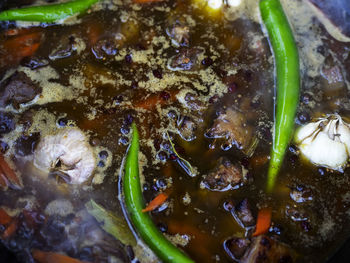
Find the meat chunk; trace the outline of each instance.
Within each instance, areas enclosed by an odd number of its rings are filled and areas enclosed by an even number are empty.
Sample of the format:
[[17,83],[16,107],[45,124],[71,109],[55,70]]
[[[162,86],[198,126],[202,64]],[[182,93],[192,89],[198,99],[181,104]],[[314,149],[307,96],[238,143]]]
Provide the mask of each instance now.
[[297,222],[302,221],[308,221],[309,219],[308,215],[303,208],[300,208],[292,206],[287,205],[285,210],[286,216],[292,219],[292,220]]
[[173,45],[176,46],[189,46],[189,26],[185,25],[186,24],[179,22],[181,21],[176,21],[167,31],[168,36],[170,37]]
[[226,191],[232,189],[238,188],[242,184],[244,179],[243,176],[242,168],[237,165],[233,164],[226,158],[221,158],[219,161],[219,165],[213,171],[206,175],[202,183],[203,183],[206,188],[213,191]]
[[291,199],[298,203],[306,202],[307,201],[311,201],[313,198],[311,189],[308,188],[302,185],[295,186],[297,187],[291,189],[290,195]]
[[15,129],[15,124],[14,117],[11,113],[1,112],[0,113],[0,134],[4,134],[8,133],[13,130]]
[[255,224],[255,220],[251,211],[249,203],[247,198],[245,198],[234,207],[231,212],[235,219],[243,228],[252,226]]
[[187,108],[193,112],[194,112],[199,115],[202,115],[203,113],[207,108],[202,101],[200,101],[196,95],[190,92],[186,94],[184,100],[184,104]]
[[21,72],[16,72],[3,82],[0,87],[0,107],[4,107],[10,104],[12,104],[14,108],[19,109],[19,104],[26,103],[34,99],[36,95],[40,94],[42,90],[40,86],[33,82],[25,73]]
[[192,70],[197,64],[197,58],[198,58],[200,54],[204,52],[203,49],[196,47],[192,47],[194,48],[184,48],[176,55],[172,57],[169,61],[168,65],[169,69],[174,70]]
[[97,59],[103,59],[107,56],[113,56],[117,54],[118,53],[118,49],[121,45],[123,38],[124,37],[120,34],[115,34],[117,35],[113,35],[99,39],[93,47],[92,50],[93,53]]
[[70,57],[76,54],[78,54],[85,49],[85,44],[82,39],[77,38],[72,35],[68,37],[66,35],[60,42],[60,44],[57,49],[54,50],[49,56],[50,59],[54,61],[54,60],[66,58]]
[[242,238],[232,237],[232,238],[225,240],[223,245],[225,250],[227,254],[235,260],[239,261],[240,258],[244,255],[250,244],[250,240],[246,238]]
[[232,237],[232,238],[225,240],[223,245],[226,252],[231,258],[241,263],[290,263],[295,261],[296,257],[295,252],[286,245],[265,235],[262,235],[251,239],[245,238]]
[[31,56],[33,57],[26,57],[21,60],[21,65],[25,67],[27,67],[33,70],[39,68],[47,66],[49,64],[48,60],[39,57],[35,57]]
[[87,180],[91,175],[95,167],[95,158],[92,150],[88,143],[88,141],[84,134],[78,128],[66,128],[53,135],[47,135],[41,139],[34,153],[34,165],[40,169],[49,172],[56,171],[61,172],[69,176],[71,184],[80,184]]
[[196,138],[195,134],[196,128],[197,130],[197,125],[192,119],[192,118],[185,116],[184,116],[178,120],[178,132],[179,134],[182,138],[183,139],[187,141],[191,141],[195,139]]
[[262,235],[255,238],[252,238],[250,247],[249,248],[239,262],[244,263],[261,263],[265,262],[268,263],[272,263],[276,262],[277,263],[282,262],[289,263],[294,262],[295,258],[294,252],[286,245],[266,236]]
[[37,143],[40,137],[40,134],[38,133],[35,133],[31,134],[27,135],[29,136],[23,135],[16,140],[15,144],[15,148],[16,154],[18,154],[20,156],[26,156],[33,153]]
[[238,148],[246,152],[251,145],[253,140],[253,131],[252,127],[248,124],[244,114],[235,109],[229,108],[224,112],[219,114],[219,115],[215,120],[212,127],[205,133],[208,138],[224,138],[226,141],[225,149],[231,148],[233,144]]

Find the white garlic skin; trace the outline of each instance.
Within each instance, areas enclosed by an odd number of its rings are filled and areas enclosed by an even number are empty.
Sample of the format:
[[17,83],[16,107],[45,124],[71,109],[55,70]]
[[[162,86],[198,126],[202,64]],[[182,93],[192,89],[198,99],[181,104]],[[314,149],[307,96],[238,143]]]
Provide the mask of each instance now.
[[319,119],[317,122],[313,122],[301,127],[296,133],[295,140],[303,156],[315,165],[321,166],[335,170],[342,171],[348,162],[350,150],[350,129],[348,124],[344,122],[339,115],[331,115],[326,118]]

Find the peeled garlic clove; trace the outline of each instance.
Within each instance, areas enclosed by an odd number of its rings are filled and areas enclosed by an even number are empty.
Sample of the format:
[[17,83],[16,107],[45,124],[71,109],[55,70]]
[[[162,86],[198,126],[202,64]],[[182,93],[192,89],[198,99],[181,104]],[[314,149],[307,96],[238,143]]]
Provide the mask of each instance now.
[[308,138],[304,140],[300,146],[300,149],[303,155],[311,162],[315,164],[337,170],[340,170],[347,162],[348,156],[346,147],[343,143],[335,141],[329,138],[328,134],[324,132],[319,132],[315,138]]
[[319,122],[310,123],[304,126],[303,126],[297,131],[295,139],[296,143],[300,143],[305,139],[311,136],[312,136],[313,133],[315,133],[315,130],[316,132],[321,121],[317,121]]
[[350,151],[350,128],[348,124],[344,122],[339,115],[331,115],[327,118],[323,118],[316,122],[310,123],[300,128],[296,133],[295,140],[300,149],[301,153],[311,162],[316,165],[324,166],[325,167],[336,170],[342,170],[347,163]]
[[350,153],[350,130],[349,126],[343,123],[341,123],[338,128],[337,131],[338,137],[339,135],[339,139],[344,145],[345,143],[347,150],[349,156]]

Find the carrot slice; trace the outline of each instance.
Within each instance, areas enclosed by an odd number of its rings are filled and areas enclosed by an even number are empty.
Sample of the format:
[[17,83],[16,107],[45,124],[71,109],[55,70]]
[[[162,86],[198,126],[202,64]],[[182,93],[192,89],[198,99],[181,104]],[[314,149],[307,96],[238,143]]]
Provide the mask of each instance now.
[[23,35],[16,36],[9,39],[4,43],[4,47],[9,51],[17,52],[13,54],[14,55],[19,56],[18,52],[22,53],[21,52],[22,49],[33,45],[39,42],[40,42],[41,36],[42,35],[38,32],[33,32],[35,33],[31,33]]
[[6,35],[4,36],[15,36],[19,34],[19,31],[16,27],[15,29],[11,29],[7,30],[4,34]]
[[39,48],[40,44],[39,43],[36,43],[32,44],[33,45],[23,47],[21,50],[19,50],[18,56],[22,57],[26,57],[30,56],[35,53],[35,51]]
[[163,204],[167,199],[168,197],[168,195],[164,193],[160,193],[152,200],[150,202],[146,208],[142,209],[142,212],[147,212],[152,211]]
[[34,249],[32,252],[32,255],[34,259],[40,263],[82,263],[87,261],[81,261],[77,259],[61,254],[52,252],[46,252]]
[[257,222],[255,231],[252,235],[252,236],[256,236],[264,234],[268,231],[271,223],[271,215],[272,213],[271,208],[262,208],[258,213]]
[[259,167],[265,164],[269,161],[269,156],[267,155],[263,155],[261,156],[257,156],[252,158],[250,162],[251,165],[256,168],[257,167]]
[[41,32],[35,29],[27,29],[23,30],[19,29],[17,30],[9,30],[7,33],[8,40],[7,38],[0,46],[0,49],[4,51],[0,57],[0,66],[6,66],[9,64],[16,64],[24,57],[32,56],[36,51],[40,45],[42,34]]
[[12,29],[8,29],[8,30],[4,32],[4,35],[8,37],[14,36],[23,35],[39,31],[39,30],[36,29],[38,28],[14,28]]
[[8,225],[11,221],[12,220],[11,216],[9,216],[5,210],[1,208],[0,209],[0,224],[3,225]]
[[19,179],[15,173],[10,167],[5,160],[3,156],[3,155],[0,154],[0,172],[2,172],[11,183],[14,186],[20,188],[22,187],[22,185]]
[[[177,89],[176,91],[172,91],[166,92],[166,95],[163,93],[164,96],[160,93],[152,94],[145,99],[141,98],[139,98],[143,100],[139,101],[138,101],[134,104],[135,108],[141,108],[147,110],[151,110],[155,109],[157,105],[163,106],[164,105],[169,104],[175,101],[176,100],[176,96],[178,92]],[[168,97],[164,98],[166,96]]]

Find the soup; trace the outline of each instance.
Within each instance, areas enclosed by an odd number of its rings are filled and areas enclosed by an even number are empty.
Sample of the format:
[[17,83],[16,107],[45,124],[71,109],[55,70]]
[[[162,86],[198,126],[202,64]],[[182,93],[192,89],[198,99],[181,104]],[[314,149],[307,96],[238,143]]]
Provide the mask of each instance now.
[[[165,237],[196,262],[325,262],[349,236],[349,172],[347,166],[338,169],[310,163],[295,139],[291,140],[273,192],[265,191],[273,135],[275,74],[274,59],[259,13],[258,1],[202,1],[198,0],[160,1],[98,1],[86,12],[55,23],[15,22],[1,22],[0,45],[0,131],[1,203],[0,217],[1,245],[8,262],[153,262],[160,261],[138,236],[126,212],[122,190],[125,158],[132,134],[131,124],[135,122],[140,134],[140,148],[139,159],[143,196],[147,204],[162,193],[168,197],[149,211],[153,222]],[[314,12],[315,6],[310,2],[284,0],[282,4],[291,24],[300,55],[302,85],[295,126],[303,126],[329,114],[339,114],[346,123],[350,112],[348,89],[350,60],[346,34],[326,25]],[[254,235],[260,211],[267,206],[271,212],[271,225],[262,235]],[[1,10],[54,1],[25,1],[3,1]]]

